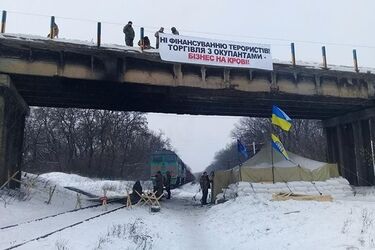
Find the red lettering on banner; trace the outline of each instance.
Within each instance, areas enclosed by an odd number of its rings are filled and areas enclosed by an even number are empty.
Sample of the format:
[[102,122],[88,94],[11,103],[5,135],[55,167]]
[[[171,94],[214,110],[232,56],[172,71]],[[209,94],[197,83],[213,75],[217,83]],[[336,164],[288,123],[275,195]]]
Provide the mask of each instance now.
[[240,64],[244,65],[246,64],[250,64],[250,61],[247,59],[238,58],[232,57],[228,57],[227,60],[228,63],[235,64]]
[[242,65],[250,65],[250,60],[246,59],[233,57],[217,56],[204,54],[198,53],[194,53],[190,52],[189,54],[188,52],[188,58],[189,60],[208,61],[215,61],[220,63],[224,63]]
[[226,63],[226,61],[225,57],[221,56],[216,56],[216,61],[222,63]]
[[188,53],[188,59],[198,60],[205,61],[214,61],[214,57],[213,55],[209,55],[196,53]]

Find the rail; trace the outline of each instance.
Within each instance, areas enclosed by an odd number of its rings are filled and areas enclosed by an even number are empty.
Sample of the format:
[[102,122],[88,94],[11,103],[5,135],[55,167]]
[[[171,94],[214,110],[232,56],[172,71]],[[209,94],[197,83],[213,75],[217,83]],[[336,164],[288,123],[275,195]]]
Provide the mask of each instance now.
[[124,208],[127,206],[125,205],[118,207],[108,211],[92,216],[88,218],[63,227],[58,229],[42,235],[25,241],[7,248],[5,248],[5,250],[9,250],[12,249],[17,248],[24,245],[37,240],[41,239],[46,238],[56,233],[63,231],[63,230],[77,226],[83,223],[100,217],[114,212]]

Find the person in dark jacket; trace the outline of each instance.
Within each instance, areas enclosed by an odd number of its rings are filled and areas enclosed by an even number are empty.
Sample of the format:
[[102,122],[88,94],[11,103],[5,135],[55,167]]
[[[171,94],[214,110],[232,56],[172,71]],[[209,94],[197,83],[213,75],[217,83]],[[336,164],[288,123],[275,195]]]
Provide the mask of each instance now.
[[170,199],[171,197],[171,190],[170,192],[171,186],[171,176],[170,171],[167,171],[166,173],[165,184],[165,188],[168,194],[167,199]]
[[156,41],[156,49],[160,48],[159,47],[159,35],[160,33],[164,33],[164,28],[162,27],[155,33]]
[[207,174],[207,172],[203,172],[202,176],[200,178],[200,185],[202,192],[202,198],[201,203],[202,205],[206,205],[207,203],[208,190],[210,187],[210,182],[209,178]]
[[[59,29],[57,24],[55,23],[53,23],[52,30],[53,34],[52,38],[58,38],[59,33]],[[50,33],[46,36],[49,38],[51,38],[51,34]]]
[[150,44],[150,41],[148,37],[149,36],[145,36],[143,40],[143,44],[142,45],[142,40],[139,40],[138,45],[139,46],[143,49],[150,49],[152,48]]
[[135,35],[135,34],[134,30],[132,26],[132,22],[130,20],[127,25],[125,25],[123,29],[123,33],[125,34],[125,44],[128,46],[133,46],[133,42]]
[[214,171],[211,171],[209,177],[210,184],[211,188],[211,202],[215,201],[214,200],[213,198],[214,196],[214,192],[213,194],[214,190],[214,179],[215,175]]
[[175,27],[172,27],[171,30],[173,35],[179,35],[179,33]]
[[132,190],[132,194],[130,195],[132,204],[136,204],[141,199],[140,195],[142,195],[143,189],[142,191],[142,187],[139,180],[137,180],[133,186]]
[[160,171],[158,171],[155,177],[156,177],[155,179],[155,183],[156,185],[154,189],[156,190],[156,196],[158,197],[162,195],[163,193],[163,177]]

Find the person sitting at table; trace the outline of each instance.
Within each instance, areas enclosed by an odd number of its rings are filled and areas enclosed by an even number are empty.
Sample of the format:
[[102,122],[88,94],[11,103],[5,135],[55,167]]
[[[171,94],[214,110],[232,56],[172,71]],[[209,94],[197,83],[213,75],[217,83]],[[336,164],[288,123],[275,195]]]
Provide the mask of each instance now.
[[150,44],[150,40],[149,40],[148,36],[145,36],[142,43],[142,38],[140,41],[139,39],[138,46],[139,46],[143,49],[150,49],[152,48]]
[[137,180],[133,186],[132,190],[132,194],[131,192],[130,196],[132,204],[134,204],[138,203],[141,198],[141,196],[143,192],[142,187],[139,180]]

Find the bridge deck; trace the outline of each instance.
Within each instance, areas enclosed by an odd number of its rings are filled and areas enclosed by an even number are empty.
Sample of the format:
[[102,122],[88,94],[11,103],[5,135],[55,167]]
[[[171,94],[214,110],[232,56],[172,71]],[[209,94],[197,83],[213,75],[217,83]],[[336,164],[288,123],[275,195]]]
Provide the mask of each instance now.
[[332,66],[329,70],[318,68],[319,65],[297,66],[281,63],[274,63],[274,70],[270,72],[261,70],[212,67],[188,64],[175,64],[161,60],[157,50],[141,51],[140,49],[114,45],[98,47],[94,44],[63,40],[50,40],[45,38],[5,34],[0,36],[0,72],[10,75],[13,82],[21,95],[30,106],[93,108],[130,111],[190,114],[248,116],[265,117],[269,116],[272,104],[277,104],[283,107],[293,118],[324,119],[375,106],[373,99],[374,95],[375,71],[370,69],[363,69],[358,74],[349,68]]

